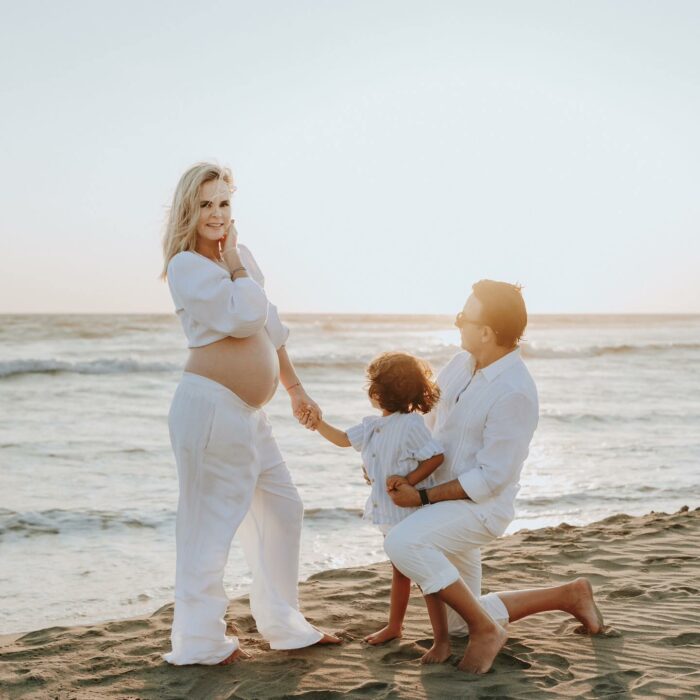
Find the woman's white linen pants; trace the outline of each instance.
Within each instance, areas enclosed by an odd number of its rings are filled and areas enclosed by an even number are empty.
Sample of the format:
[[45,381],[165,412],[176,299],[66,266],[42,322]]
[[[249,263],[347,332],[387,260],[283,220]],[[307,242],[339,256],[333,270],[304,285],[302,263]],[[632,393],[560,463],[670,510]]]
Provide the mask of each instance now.
[[311,625],[298,610],[298,567],[303,505],[274,439],[265,413],[248,405],[223,385],[195,374],[184,373],[173,399],[169,416],[169,430],[178,470],[179,496],[176,526],[176,547],[177,551],[174,616],[171,637],[172,651],[163,656],[170,664],[218,664],[239,647],[237,636],[227,636],[224,617],[228,603],[223,584],[223,575],[233,537],[237,531],[252,575],[250,605],[259,633],[267,639],[272,649],[293,649],[312,645],[321,639],[322,633]]
[[[495,540],[476,515],[471,504],[464,500],[441,502],[426,506],[411,514],[391,529],[384,542],[385,551],[396,568],[420,586],[424,595],[436,593],[454,583],[461,578],[485,611],[495,621],[504,627],[508,622],[508,611],[496,593],[481,596],[481,581],[482,575],[480,547]],[[468,635],[468,625],[464,619],[448,606],[447,611],[449,633],[455,635]]]

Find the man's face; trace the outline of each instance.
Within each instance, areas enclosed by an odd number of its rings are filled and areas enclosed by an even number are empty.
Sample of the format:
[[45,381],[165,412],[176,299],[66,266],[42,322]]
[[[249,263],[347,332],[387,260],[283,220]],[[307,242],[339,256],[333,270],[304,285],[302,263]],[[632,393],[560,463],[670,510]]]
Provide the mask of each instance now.
[[484,326],[481,320],[482,305],[480,301],[472,294],[467,300],[460,314],[458,314],[455,324],[459,328],[461,339],[461,347],[465,350],[473,354],[482,346],[483,340],[483,332]]

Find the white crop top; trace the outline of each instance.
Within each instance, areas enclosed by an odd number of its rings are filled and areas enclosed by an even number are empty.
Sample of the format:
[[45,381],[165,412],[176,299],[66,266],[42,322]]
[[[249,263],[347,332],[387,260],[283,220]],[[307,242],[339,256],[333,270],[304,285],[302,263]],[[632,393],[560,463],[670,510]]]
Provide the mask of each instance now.
[[251,336],[264,327],[276,349],[285,344],[290,331],[280,320],[276,306],[269,302],[264,291],[264,278],[248,247],[239,244],[241,261],[248,271],[249,277],[238,278],[232,282],[229,271],[214,261],[194,251],[185,251],[177,254],[170,260],[167,270],[167,278],[172,298],[190,348],[205,346],[228,336],[241,338]]

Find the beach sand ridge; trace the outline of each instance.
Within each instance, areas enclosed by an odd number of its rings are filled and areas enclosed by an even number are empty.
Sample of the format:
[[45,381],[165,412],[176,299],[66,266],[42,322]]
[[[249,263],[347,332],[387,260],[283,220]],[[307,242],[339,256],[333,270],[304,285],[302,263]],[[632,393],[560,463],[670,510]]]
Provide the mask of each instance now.
[[374,648],[362,642],[363,636],[385,624],[391,575],[388,562],[360,568],[332,570],[315,575],[300,585],[301,609],[315,625],[341,634],[345,641],[341,647],[314,647],[289,652],[271,651],[256,631],[246,596],[231,601],[227,615],[253,659],[226,667],[171,667],[160,658],[168,650],[172,605],[164,606],[149,617],[122,620],[84,627],[54,627],[0,640],[0,697],[55,699],[112,698],[172,699],[339,698],[590,697],[700,697],[700,508],[671,514],[653,513],[640,517],[618,515],[580,528],[567,525],[518,532],[483,549],[484,592],[559,584],[582,574],[591,580],[607,625],[604,633],[593,637],[577,633],[578,623],[562,613],[547,613],[510,625],[510,639],[489,673],[480,677],[464,675],[453,666],[462,654],[467,640],[454,638],[453,655],[449,663],[422,667],[417,661],[431,643],[430,625],[420,593],[414,585],[402,639]]

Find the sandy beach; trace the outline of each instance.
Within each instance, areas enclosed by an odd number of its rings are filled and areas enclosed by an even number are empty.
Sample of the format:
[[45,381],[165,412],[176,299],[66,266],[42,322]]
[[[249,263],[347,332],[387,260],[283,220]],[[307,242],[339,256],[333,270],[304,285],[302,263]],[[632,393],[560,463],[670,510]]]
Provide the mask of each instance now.
[[465,646],[465,639],[455,639],[453,659],[440,666],[422,667],[417,660],[429,644],[430,628],[420,593],[414,588],[403,637],[377,649],[367,646],[361,638],[383,623],[387,610],[390,576],[388,562],[363,568],[331,570],[314,576],[301,585],[301,607],[315,624],[340,633],[345,643],[339,648],[312,648],[291,652],[270,651],[256,632],[245,596],[232,601],[227,614],[253,659],[227,667],[170,667],[160,659],[168,644],[172,605],[165,606],[150,616],[83,627],[54,627],[0,640],[0,682],[2,698],[174,698],[319,698],[352,697],[382,698],[537,697],[696,697],[700,695],[700,607],[699,508],[670,514],[653,513],[640,517],[618,515],[580,528],[567,525],[519,532],[483,550],[485,591],[552,585],[582,574],[591,580],[607,624],[605,633],[592,638],[577,633],[577,622],[557,612],[538,616],[510,625],[510,639],[490,673],[480,677],[462,675],[454,666]]

